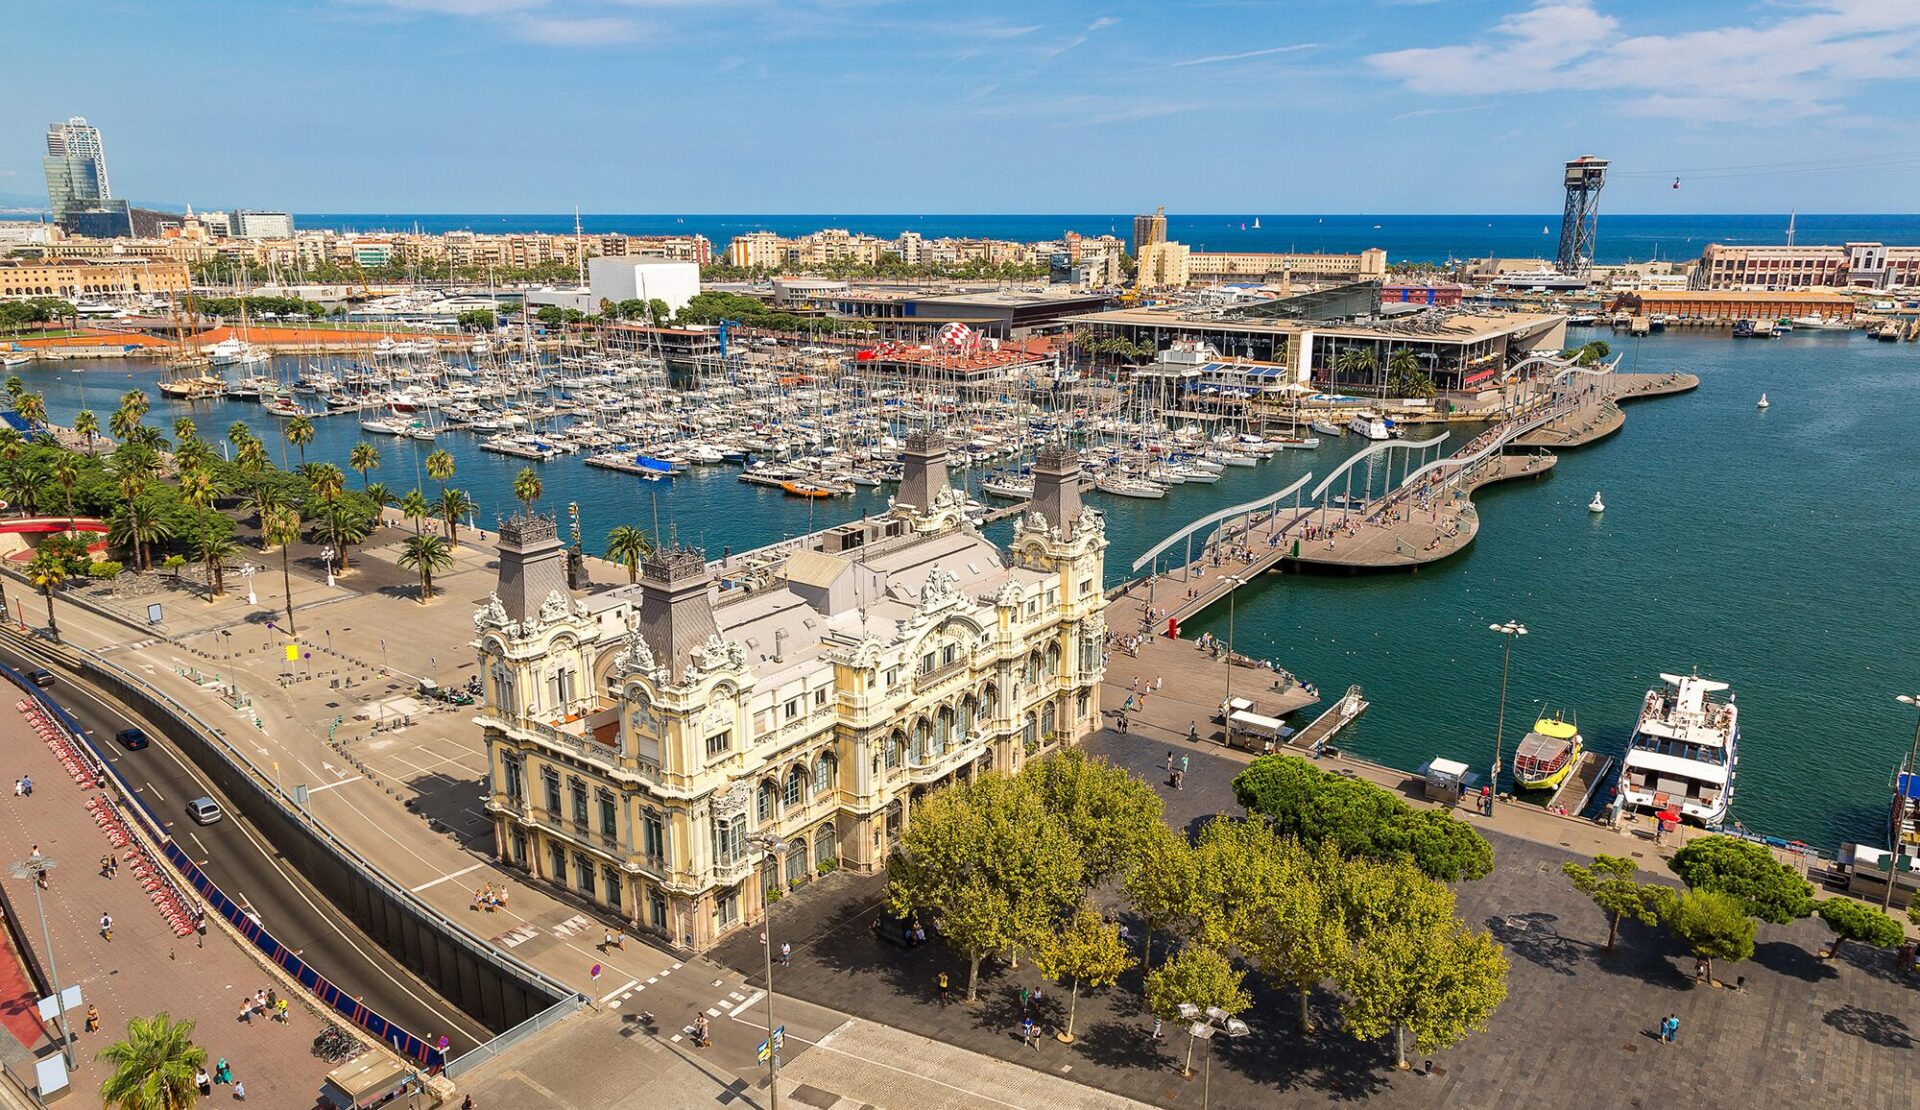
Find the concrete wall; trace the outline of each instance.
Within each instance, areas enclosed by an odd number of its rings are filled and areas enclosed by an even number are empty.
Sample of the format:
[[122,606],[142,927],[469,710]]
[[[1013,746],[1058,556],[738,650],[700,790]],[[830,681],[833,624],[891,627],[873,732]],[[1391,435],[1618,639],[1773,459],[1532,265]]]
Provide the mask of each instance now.
[[676,313],[701,291],[699,267],[696,263],[623,257],[598,257],[588,261],[589,282],[596,307],[601,298],[617,302],[632,299],[660,299]]

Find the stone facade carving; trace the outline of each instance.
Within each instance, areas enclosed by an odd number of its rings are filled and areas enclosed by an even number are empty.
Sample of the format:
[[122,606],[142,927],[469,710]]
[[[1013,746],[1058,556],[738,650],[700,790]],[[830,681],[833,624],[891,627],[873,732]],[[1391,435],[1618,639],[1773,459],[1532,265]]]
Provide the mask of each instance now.
[[654,675],[659,668],[654,654],[639,629],[635,627],[628,631],[621,651],[615,660],[614,666],[617,671],[628,674]]
[[538,612],[538,621],[543,624],[552,623],[566,618],[571,611],[572,603],[568,596],[560,590],[556,589],[551,591],[541,605]]
[[475,613],[473,619],[476,632],[482,632],[490,628],[506,628],[510,622],[503,602],[496,593],[490,593],[487,599]]
[[935,566],[929,573],[920,591],[920,611],[926,612],[941,604],[948,602],[957,596],[958,576]]
[[754,790],[753,783],[744,778],[733,783],[724,791],[714,796],[711,806],[714,817],[722,820],[734,818],[744,815]]

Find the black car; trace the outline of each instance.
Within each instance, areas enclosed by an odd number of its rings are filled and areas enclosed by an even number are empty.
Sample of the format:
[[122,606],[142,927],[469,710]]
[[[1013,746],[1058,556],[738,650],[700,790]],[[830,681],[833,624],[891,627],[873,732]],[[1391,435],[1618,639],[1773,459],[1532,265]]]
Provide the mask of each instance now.
[[27,672],[27,678],[37,686],[43,688],[52,686],[55,682],[55,674],[46,668],[38,668]]
[[129,750],[139,750],[148,746],[149,740],[140,728],[128,728],[116,732],[116,741]]

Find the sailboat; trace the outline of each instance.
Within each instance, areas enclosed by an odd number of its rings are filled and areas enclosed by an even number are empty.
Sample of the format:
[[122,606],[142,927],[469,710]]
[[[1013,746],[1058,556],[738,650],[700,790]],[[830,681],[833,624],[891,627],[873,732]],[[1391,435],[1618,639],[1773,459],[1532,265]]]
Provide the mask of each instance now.
[[1260,219],[1256,216],[1253,220],[1252,225],[1252,229],[1259,230],[1261,227]]

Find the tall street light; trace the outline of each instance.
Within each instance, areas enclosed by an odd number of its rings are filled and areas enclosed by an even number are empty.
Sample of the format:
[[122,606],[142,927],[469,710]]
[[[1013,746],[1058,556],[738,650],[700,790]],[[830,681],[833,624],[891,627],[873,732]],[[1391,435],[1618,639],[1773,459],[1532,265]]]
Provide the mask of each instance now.
[[42,930],[55,1009],[54,1021],[61,1035],[62,1051],[66,1067],[71,1072],[76,1066],[71,1037],[66,1022],[55,955],[40,893],[42,880],[46,874],[57,866],[54,860],[38,853],[36,848],[36,854],[23,861],[17,861],[9,868],[13,877],[30,880]]
[[[763,941],[766,979],[765,1014],[767,1034],[770,1110],[779,1110],[778,1077],[779,1062],[775,1044],[774,996],[775,992],[772,969],[771,903],[763,907]],[[775,881],[779,881],[778,871],[779,857],[791,847],[790,842],[770,833],[760,832],[747,835],[744,839],[746,843],[763,851],[769,864],[776,868]]]
[[1492,780],[1490,784],[1492,794],[1497,795],[1499,778],[1502,766],[1504,715],[1507,698],[1508,680],[1512,646],[1516,637],[1526,635],[1528,631],[1524,625],[1512,620],[1504,623],[1490,625],[1490,630],[1504,636],[1506,640],[1503,656],[1502,678],[1497,719],[1495,751],[1492,764]]
[[1239,576],[1229,575],[1221,577],[1221,581],[1228,591],[1229,608],[1228,655],[1226,660],[1225,693],[1222,707],[1223,741],[1226,747],[1232,747],[1232,730],[1231,683],[1235,652],[1234,642],[1235,604],[1238,588],[1246,584],[1246,579]]
[[[1882,910],[1889,908],[1907,818],[1912,808],[1909,784],[1920,765],[1920,715],[1917,715],[1914,736],[1904,773],[1896,773],[1897,807],[1894,824],[1886,889],[1883,893]],[[1909,694],[1896,695],[1897,702],[1920,709],[1920,696]]]

